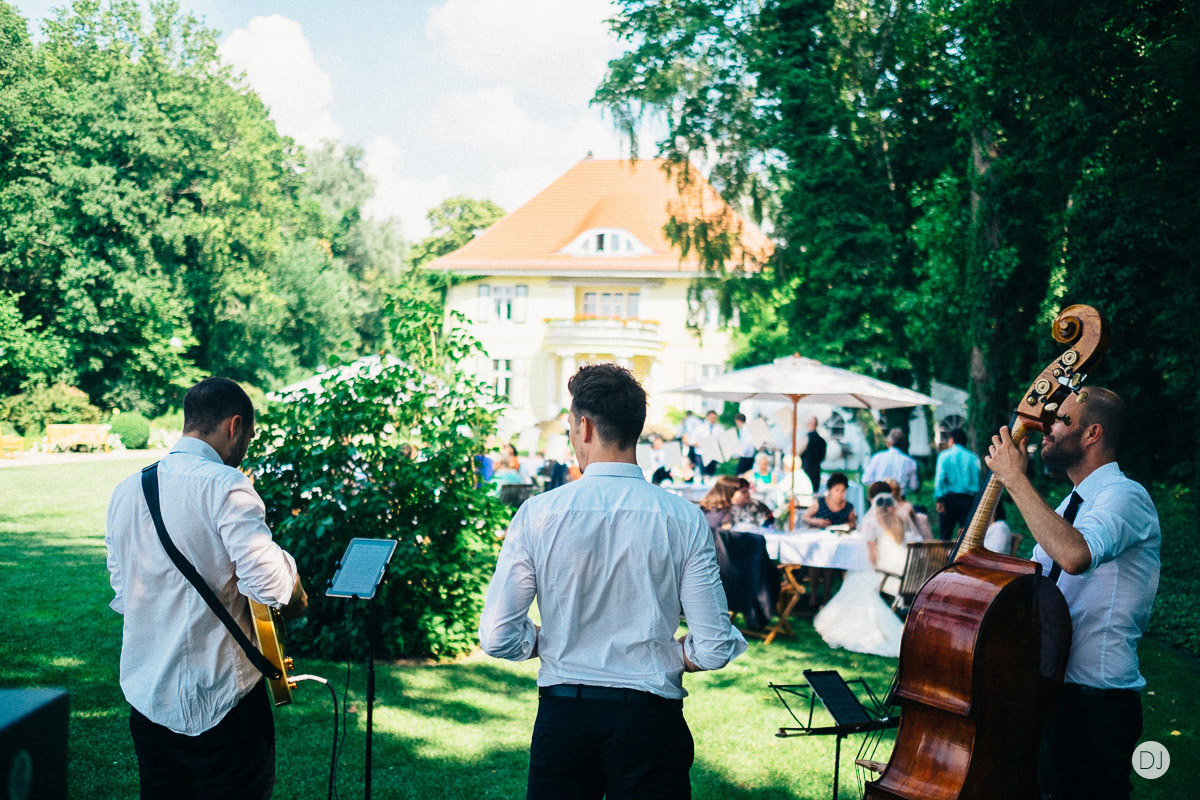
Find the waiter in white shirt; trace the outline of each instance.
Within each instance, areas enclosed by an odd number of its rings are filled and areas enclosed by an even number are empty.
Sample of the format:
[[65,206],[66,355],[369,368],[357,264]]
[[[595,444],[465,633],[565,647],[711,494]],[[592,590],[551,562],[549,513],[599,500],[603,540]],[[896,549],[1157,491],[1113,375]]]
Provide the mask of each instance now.
[[[570,438],[583,473],[581,480],[530,499],[518,510],[507,533],[488,593],[479,631],[482,647],[491,656],[513,660],[541,657],[538,680],[540,700],[531,745],[527,798],[689,798],[693,740],[682,713],[683,672],[718,669],[746,650],[745,640],[731,625],[716,560],[712,532],[698,507],[646,482],[636,463],[635,446],[645,421],[647,394],[628,371],[610,363],[581,368],[567,383],[572,396]],[[526,614],[536,596],[543,624],[540,629]],[[681,614],[686,617],[689,633],[675,640]]]
[[[169,558],[157,533],[141,488],[141,473],[124,480],[113,493],[107,516],[107,563],[115,596],[110,606],[124,617],[119,683],[131,708],[130,726],[139,767],[141,798],[255,798],[270,798],[275,778],[274,724],[264,679],[196,589]],[[265,509],[249,478],[237,470],[254,432],[254,411],[249,397],[234,381],[210,377],[190,389],[184,400],[184,434],[157,467],[161,512],[168,535],[249,637],[253,630],[246,596],[283,609],[286,618],[301,614],[308,603],[291,556],[274,543],[265,521]]]
[[1043,798],[1100,800],[1130,797],[1132,756],[1142,730],[1142,710],[1139,692],[1147,684],[1139,670],[1137,646],[1146,629],[1159,581],[1161,533],[1157,513],[1146,489],[1124,476],[1115,460],[1125,421],[1125,407],[1115,392],[1092,387],[1066,399],[1042,444],[1042,459],[1049,467],[1066,472],[1075,488],[1055,512],[1044,502],[1025,474],[1025,448],[1014,446],[1007,427],[994,437],[986,464],[1006,487],[1038,543],[1033,555],[1050,579],[1056,581],[1068,603],[1073,629],[1064,687],[1043,739],[1039,775]]

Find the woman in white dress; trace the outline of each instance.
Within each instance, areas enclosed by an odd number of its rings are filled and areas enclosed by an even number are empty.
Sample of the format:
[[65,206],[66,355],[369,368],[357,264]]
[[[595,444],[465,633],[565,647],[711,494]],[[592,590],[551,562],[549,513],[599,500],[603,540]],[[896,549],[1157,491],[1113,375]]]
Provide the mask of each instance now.
[[921,538],[896,512],[895,501],[886,483],[876,481],[869,489],[871,505],[859,528],[860,535],[866,538],[869,557],[875,569],[862,571],[848,571],[839,590],[814,618],[814,627],[830,647],[839,647],[858,652],[898,658],[904,624],[878,593],[884,576],[878,570],[899,574],[903,572],[907,553],[905,542]]

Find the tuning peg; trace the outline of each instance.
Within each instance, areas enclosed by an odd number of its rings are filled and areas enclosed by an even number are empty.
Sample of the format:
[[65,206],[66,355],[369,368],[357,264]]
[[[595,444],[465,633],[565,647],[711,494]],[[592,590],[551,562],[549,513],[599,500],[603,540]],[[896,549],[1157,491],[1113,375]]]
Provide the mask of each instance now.
[[283,665],[285,669],[289,670],[293,669],[294,661],[292,657],[285,657],[283,660]]

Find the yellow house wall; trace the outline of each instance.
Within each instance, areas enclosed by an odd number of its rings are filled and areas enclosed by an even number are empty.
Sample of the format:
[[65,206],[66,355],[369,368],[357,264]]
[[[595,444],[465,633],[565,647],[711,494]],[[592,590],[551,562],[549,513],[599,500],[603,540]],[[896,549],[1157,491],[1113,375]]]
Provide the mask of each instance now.
[[[502,434],[508,435],[556,416],[560,408],[570,401],[564,385],[572,361],[579,365],[598,356],[623,354],[586,352],[570,347],[550,347],[547,342],[548,319],[573,319],[581,306],[581,289],[604,288],[639,292],[638,319],[657,321],[659,349],[655,355],[624,354],[627,364],[640,378],[649,395],[647,426],[666,427],[667,407],[701,409],[701,399],[692,395],[668,394],[667,390],[702,378],[702,365],[718,365],[723,370],[732,350],[728,331],[713,328],[697,333],[687,328],[689,276],[653,278],[512,276],[471,278],[448,289],[447,308],[462,313],[470,322],[470,329],[488,356],[470,367],[479,375],[491,375],[491,359],[511,360],[517,373],[512,388],[512,406],[502,421]],[[496,320],[489,300],[486,306],[479,301],[479,286],[527,287],[523,322]]]

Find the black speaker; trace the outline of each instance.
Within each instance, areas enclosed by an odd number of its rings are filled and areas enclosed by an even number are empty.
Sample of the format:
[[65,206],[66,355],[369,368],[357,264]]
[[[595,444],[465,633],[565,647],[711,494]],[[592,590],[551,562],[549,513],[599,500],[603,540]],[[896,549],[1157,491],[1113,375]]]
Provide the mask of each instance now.
[[64,800],[67,796],[67,761],[69,706],[67,692],[55,689],[0,689],[0,800]]

